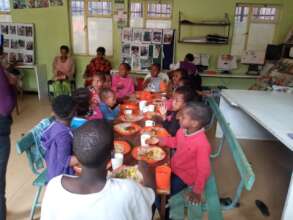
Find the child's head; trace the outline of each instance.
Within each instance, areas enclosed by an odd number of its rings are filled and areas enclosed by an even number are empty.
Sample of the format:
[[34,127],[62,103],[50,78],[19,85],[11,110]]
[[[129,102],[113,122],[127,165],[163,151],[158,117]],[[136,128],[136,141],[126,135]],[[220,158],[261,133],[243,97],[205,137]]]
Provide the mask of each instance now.
[[63,45],[60,47],[60,51],[61,57],[67,57],[69,53],[69,47],[65,45]]
[[98,91],[102,89],[104,85],[105,81],[105,77],[104,73],[97,73],[95,74],[94,75],[92,81],[92,85],[96,91]]
[[85,123],[85,124],[74,131],[73,146],[73,151],[77,158],[80,163],[82,164],[83,168],[104,168],[101,166],[106,166],[107,161],[111,158],[111,152],[113,149],[113,143],[114,137],[112,127],[106,121],[102,120],[93,120]]
[[101,100],[107,105],[112,108],[113,107],[116,105],[116,95],[114,91],[108,88],[105,88],[101,90],[100,95]]
[[194,97],[195,95],[191,88],[187,86],[183,86],[178,88],[177,88],[173,96],[172,106],[172,110],[177,112],[178,111],[182,109],[185,105],[186,103],[194,100]]
[[185,60],[185,61],[192,62],[194,61],[194,55],[190,53],[188,53],[187,55],[186,53]]
[[98,47],[96,51],[98,59],[99,58],[101,58],[105,56],[106,51],[104,47]]
[[52,107],[55,117],[59,120],[70,122],[73,117],[74,117],[75,111],[75,107],[76,105],[73,98],[71,96],[65,95],[61,95],[57,97],[53,100]]
[[172,80],[173,84],[177,85],[181,85],[179,84],[183,82],[181,81],[186,78],[187,75],[185,71],[181,69],[178,69],[174,71],[172,75]]
[[212,113],[211,112],[210,108],[206,105],[202,103],[196,102],[188,102],[183,108],[181,112],[181,114],[179,118],[181,128],[190,129],[194,128],[201,129],[201,128],[206,126],[210,121]]
[[155,63],[156,64],[152,64],[151,67],[151,76],[154,77],[158,77],[158,76],[160,72],[161,67],[160,66],[159,64]]
[[112,84],[112,77],[110,73],[105,73],[105,77],[104,88],[111,88]]
[[131,70],[131,66],[127,63],[121,63],[119,67],[119,72],[120,76],[125,77],[128,75]]
[[76,116],[80,117],[84,117],[87,115],[88,115],[90,107],[90,102],[91,98],[90,91],[86,88],[80,88],[76,90],[75,90],[73,94],[73,98],[76,104]]

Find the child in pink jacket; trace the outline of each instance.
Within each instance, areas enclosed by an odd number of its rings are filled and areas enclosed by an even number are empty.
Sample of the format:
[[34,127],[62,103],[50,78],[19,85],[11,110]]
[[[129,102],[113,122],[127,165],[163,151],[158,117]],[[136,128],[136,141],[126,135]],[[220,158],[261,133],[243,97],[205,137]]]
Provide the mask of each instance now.
[[171,160],[172,177],[171,182],[171,195],[176,194],[187,186],[192,186],[192,191],[188,196],[189,201],[194,204],[202,203],[203,199],[203,195],[206,183],[210,175],[211,168],[210,167],[210,159],[211,147],[205,133],[204,128],[209,122],[211,117],[211,113],[208,107],[201,103],[190,102],[185,105],[179,117],[180,127],[181,127],[177,132],[175,137],[168,137],[159,139],[155,137],[150,138],[147,142],[150,144],[159,144],[171,148],[176,148],[176,152]]
[[129,76],[127,75],[130,73],[131,69],[130,65],[126,63],[122,63],[119,67],[119,71],[112,79],[112,89],[116,94],[117,98],[120,100],[130,95],[135,92],[134,85],[134,80]]

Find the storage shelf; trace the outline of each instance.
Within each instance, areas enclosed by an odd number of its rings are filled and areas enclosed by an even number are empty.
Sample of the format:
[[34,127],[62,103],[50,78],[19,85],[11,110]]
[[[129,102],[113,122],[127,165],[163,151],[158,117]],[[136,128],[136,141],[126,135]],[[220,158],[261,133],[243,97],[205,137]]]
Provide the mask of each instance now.
[[201,22],[203,23],[197,22],[193,22],[189,23],[183,22],[181,20],[180,24],[182,25],[189,26],[230,26],[230,23],[207,23]]
[[[224,18],[225,19],[219,20],[212,19],[204,21],[191,21],[187,19],[182,19],[182,14],[179,10],[179,34],[178,43],[191,44],[210,45],[227,45],[229,44],[230,30],[231,22],[230,24],[229,18],[227,13],[225,13]],[[185,41],[184,38],[188,37],[186,36],[182,36],[181,33],[182,26],[187,26],[191,27],[196,26],[204,26],[221,27],[223,28],[224,34],[227,39],[228,40],[223,43],[215,42],[208,42],[210,41],[203,42],[199,42]],[[211,35],[219,35],[219,37],[225,37],[220,35],[222,35],[223,34],[207,33],[206,32],[206,36]]]
[[210,42],[192,42],[179,40],[178,42],[180,43],[189,44],[196,44],[211,45],[228,45],[229,43],[228,42],[224,43],[220,43]]

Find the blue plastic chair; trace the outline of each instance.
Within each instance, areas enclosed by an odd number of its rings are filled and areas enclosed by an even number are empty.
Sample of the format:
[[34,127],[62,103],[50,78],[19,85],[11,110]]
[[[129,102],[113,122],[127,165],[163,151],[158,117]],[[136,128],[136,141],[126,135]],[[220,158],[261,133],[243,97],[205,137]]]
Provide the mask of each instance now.
[[41,203],[39,200],[39,198],[43,188],[46,184],[47,170],[45,167],[45,161],[43,155],[43,149],[40,149],[40,138],[42,131],[46,129],[52,122],[52,118],[44,119],[28,133],[19,140],[16,145],[17,153],[21,154],[25,152],[30,166],[31,170],[36,177],[33,182],[33,186],[38,187],[34,198],[29,220],[33,220],[36,209],[41,207]]

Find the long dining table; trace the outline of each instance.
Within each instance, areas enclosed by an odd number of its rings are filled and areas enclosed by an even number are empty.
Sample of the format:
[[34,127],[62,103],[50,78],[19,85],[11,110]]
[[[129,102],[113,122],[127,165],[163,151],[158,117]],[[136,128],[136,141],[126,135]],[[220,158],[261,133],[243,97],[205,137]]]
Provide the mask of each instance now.
[[[141,145],[140,139],[141,135],[141,131],[139,131],[132,135],[122,135],[116,132],[115,133],[115,140],[119,140],[128,142],[131,147],[131,151],[125,155],[124,156],[124,160],[123,165],[132,166],[137,165],[139,161],[135,159],[132,155],[132,151],[134,147],[137,147]],[[170,189],[168,190],[163,191],[156,189],[156,195],[160,197],[161,199],[160,207],[159,212],[161,220],[165,219],[166,209],[167,200],[168,196],[170,193]],[[148,163],[149,169],[150,167],[149,172],[153,172],[148,175],[151,175],[155,177],[155,168],[158,166],[163,165],[165,164],[170,165],[170,150],[167,148],[162,147],[166,154],[166,157],[162,160],[155,163],[149,164]],[[126,100],[125,99],[125,103],[130,103],[137,104],[137,108],[138,106],[139,99],[136,98],[136,96],[133,96]],[[146,118],[145,117],[140,120],[136,122],[130,122],[136,124],[143,128],[145,127],[145,122]],[[120,123],[124,123],[125,122],[121,120],[121,117],[119,117],[113,122],[113,126],[114,126]],[[161,97],[163,101],[164,99],[159,92],[155,95],[156,99],[154,100],[159,100]],[[156,127],[162,127],[162,126],[159,121],[156,120]],[[155,104],[150,100],[147,102],[150,104]],[[122,110],[120,114],[124,114]]]

